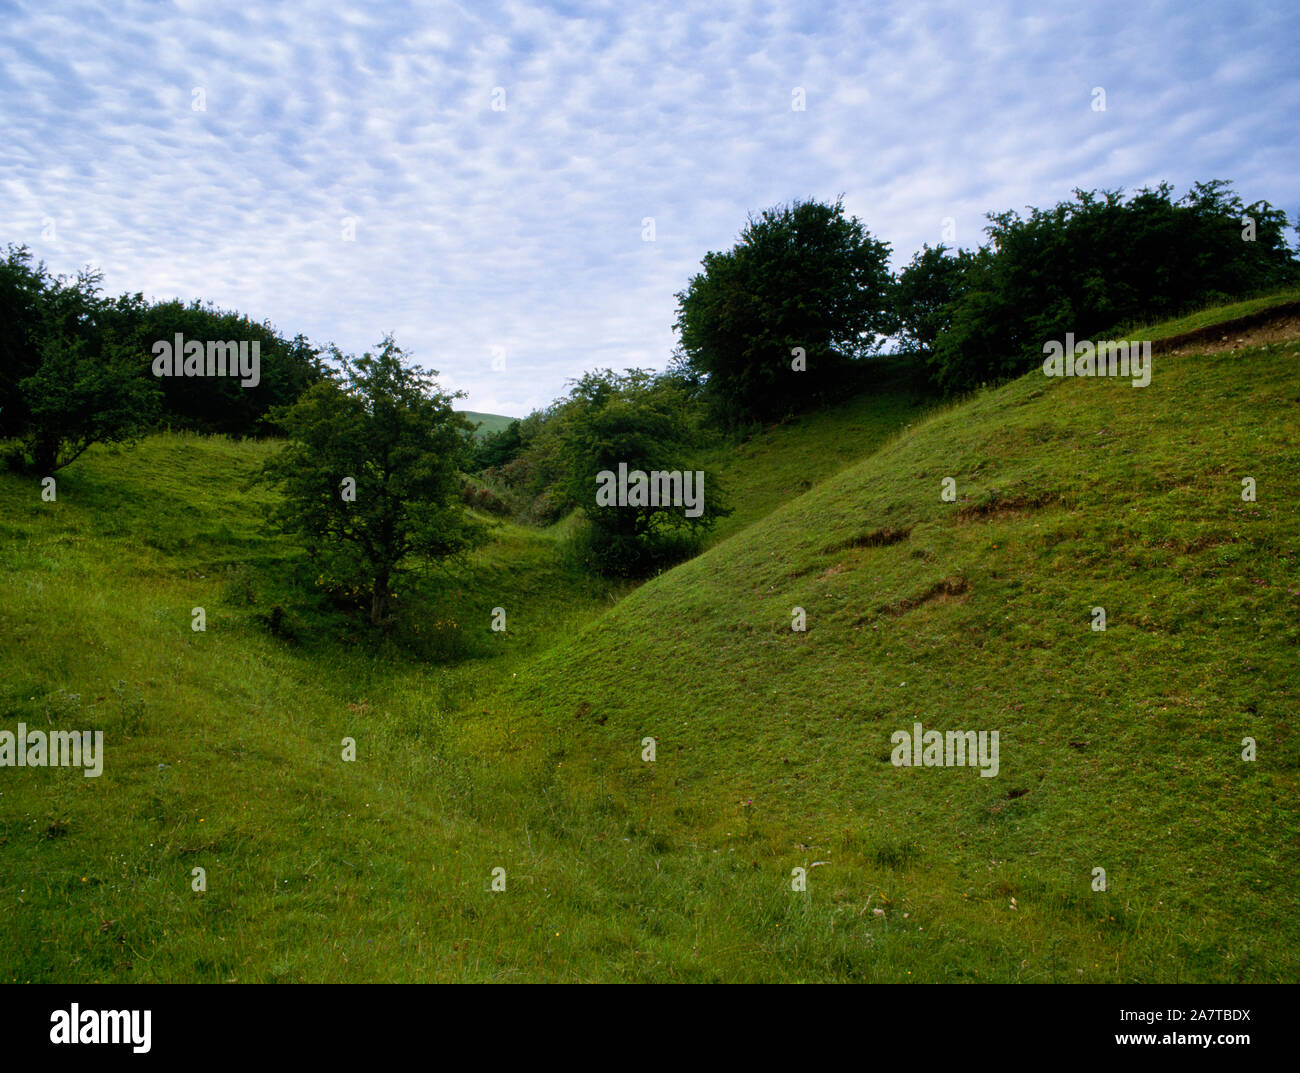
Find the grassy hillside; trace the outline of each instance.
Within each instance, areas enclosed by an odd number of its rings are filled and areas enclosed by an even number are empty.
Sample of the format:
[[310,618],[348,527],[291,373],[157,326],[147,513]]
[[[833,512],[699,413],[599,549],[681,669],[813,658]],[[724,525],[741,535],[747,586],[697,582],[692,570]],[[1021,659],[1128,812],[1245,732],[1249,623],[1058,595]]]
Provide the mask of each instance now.
[[[1102,380],[1050,381],[1036,374],[933,418],[698,559],[644,586],[575,640],[552,652],[469,728],[478,752],[541,750],[540,729],[556,760],[548,788],[591,827],[602,823],[591,802],[620,787],[602,810],[644,833],[679,877],[681,926],[693,915],[709,921],[711,968],[731,935],[740,953],[723,975],[892,979],[1281,980],[1295,975],[1298,749],[1290,720],[1296,688],[1298,422],[1297,343],[1210,357],[1158,359],[1150,388]],[[939,730],[1000,730],[1001,774],[987,780],[968,768],[899,769],[890,763],[890,735],[917,722]],[[811,868],[807,897],[789,891],[792,867]],[[638,760],[643,737],[658,738],[658,762]],[[1242,502],[1242,477],[1255,477],[1260,501]],[[942,477],[956,478],[958,501],[940,501]],[[1239,759],[1246,736],[1258,741],[1258,762]],[[807,632],[791,631],[792,608],[807,610]],[[1107,611],[1106,632],[1091,630],[1095,606]],[[1091,889],[1096,867],[1106,869],[1108,891]]]
[[1224,305],[1211,305],[1179,318],[1152,324],[1139,325],[1111,334],[1130,339],[1148,339],[1156,341],[1264,311],[1270,308],[1300,299],[1300,287]]
[[872,359],[866,390],[837,404],[725,442],[701,458],[700,465],[719,479],[733,513],[720,521],[708,536],[711,544],[747,527],[780,505],[797,498],[820,481],[876,450],[884,442],[916,422],[936,401],[919,387],[912,358],[883,357]]
[[[0,769],[0,976],[7,980],[1175,980],[1286,980],[1297,973],[1296,687],[1299,343],[1229,353],[1156,357],[1152,384],[1029,377],[928,416],[908,404],[864,402],[756,437],[729,470],[739,514],[706,554],[628,593],[568,572],[554,532],[508,527],[469,564],[424,583],[418,626],[446,663],[370,642],[288,588],[296,556],[260,526],[268,495],[247,480],[269,446],[173,436],[121,450],[96,449],[61,474],[54,504],[27,478],[0,476],[0,728],[104,729],[108,756],[100,779],[61,769]],[[892,766],[890,735],[917,722],[938,730],[999,730],[1001,772]],[[190,630],[192,607],[206,607],[207,632]],[[507,632],[489,630],[493,607],[506,608]],[[1256,763],[1239,759],[1245,736],[1259,742]],[[1244,476],[1256,479],[1258,502],[1241,501]],[[791,869],[806,868],[807,892],[791,890]],[[955,478],[957,501],[940,500],[942,478]],[[791,631],[792,608],[806,610],[807,632]],[[1106,632],[1091,629],[1093,607],[1106,608]],[[207,891],[192,891],[193,868],[206,868]],[[356,762],[341,759],[344,737],[357,739]],[[1091,889],[1096,867],[1106,868],[1108,891]],[[642,760],[644,738],[657,738],[655,762]]]
[[[107,756],[99,779],[71,769],[0,769],[0,896],[11,910],[0,924],[0,972],[5,980],[269,980],[508,975],[511,960],[523,950],[503,929],[506,955],[453,949],[466,916],[512,910],[484,895],[477,871],[515,838],[488,831],[466,813],[476,786],[452,745],[449,715],[489,666],[507,665],[609,605],[619,593],[563,569],[554,535],[508,526],[460,572],[431,582],[435,597],[413,628],[460,662],[439,665],[360,641],[303,600],[287,606],[288,641],[271,635],[267,615],[284,596],[282,563],[295,553],[261,528],[267,495],[250,481],[270,445],[176,435],[153,437],[134,449],[96,449],[59,476],[56,503],[42,503],[36,483],[8,475],[0,480],[0,728],[102,729]],[[493,606],[508,608],[507,633],[489,631]],[[207,869],[207,892],[191,890],[193,867]],[[357,739],[357,761],[341,761],[343,737]],[[191,612],[205,607],[207,630],[192,632]]]
[[464,416],[477,425],[477,431],[479,435],[485,435],[503,430],[516,419],[505,415],[490,414],[471,411],[460,411]]

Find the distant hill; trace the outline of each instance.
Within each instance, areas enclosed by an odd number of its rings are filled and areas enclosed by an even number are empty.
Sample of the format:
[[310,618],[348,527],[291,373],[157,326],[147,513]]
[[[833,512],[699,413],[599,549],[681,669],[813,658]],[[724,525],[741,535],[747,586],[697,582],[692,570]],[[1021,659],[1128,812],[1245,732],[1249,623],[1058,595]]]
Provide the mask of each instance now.
[[515,418],[509,416],[469,411],[459,411],[472,421],[478,423],[477,431],[479,435],[484,435],[505,429]]

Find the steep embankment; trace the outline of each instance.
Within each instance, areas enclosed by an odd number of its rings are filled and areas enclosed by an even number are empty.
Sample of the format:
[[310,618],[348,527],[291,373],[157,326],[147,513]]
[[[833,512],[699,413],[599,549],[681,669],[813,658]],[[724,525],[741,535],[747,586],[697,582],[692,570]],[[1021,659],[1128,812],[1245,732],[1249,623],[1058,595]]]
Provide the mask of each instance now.
[[[1156,357],[1149,387],[1108,379],[1051,380],[1037,372],[934,417],[695,560],[642,587],[583,633],[535,661],[523,685],[466,728],[478,751],[549,749],[553,792],[576,808],[616,783],[614,811],[654,834],[665,855],[743,854],[761,880],[705,888],[697,911],[730,916],[742,933],[745,897],[789,896],[791,868],[808,868],[809,897],[827,919],[857,920],[871,900],[918,943],[905,955],[876,935],[875,957],[842,955],[845,975],[1012,978],[1275,979],[1294,975],[1297,919],[1296,695],[1300,466],[1300,344],[1293,342],[1205,355]],[[899,768],[891,763],[891,734],[920,722],[928,729],[1000,732],[1000,771],[985,779],[972,767]],[[640,759],[645,737],[658,740],[655,764]],[[1257,742],[1258,760],[1243,761],[1243,738]],[[955,481],[956,501],[940,498],[945,477]],[[797,607],[806,612],[806,632],[791,630]],[[1243,500],[1244,479],[1253,478],[1257,499]]]

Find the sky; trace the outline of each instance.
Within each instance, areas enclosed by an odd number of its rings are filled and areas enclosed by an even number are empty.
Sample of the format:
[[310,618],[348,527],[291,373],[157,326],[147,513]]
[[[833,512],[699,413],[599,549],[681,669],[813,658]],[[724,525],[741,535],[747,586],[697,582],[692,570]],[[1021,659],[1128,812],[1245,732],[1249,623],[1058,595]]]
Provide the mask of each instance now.
[[415,363],[438,370],[443,388],[468,392],[458,407],[519,416],[549,403],[585,370],[666,367],[675,344],[676,300],[708,251],[731,248],[751,213],[798,199],[837,199],[892,251],[898,269],[924,244],[978,245],[987,212],[1055,204],[1077,187],[1130,190],[1168,180],[1181,195],[1193,181],[1227,177],[1247,202],[1266,198],[1295,220],[1300,210],[1300,2],[967,2],[576,3],[228,3],[203,0],[101,4],[0,0],[0,244],[25,244],[56,273],[97,266],[108,292],[207,300],[359,355],[391,331]]

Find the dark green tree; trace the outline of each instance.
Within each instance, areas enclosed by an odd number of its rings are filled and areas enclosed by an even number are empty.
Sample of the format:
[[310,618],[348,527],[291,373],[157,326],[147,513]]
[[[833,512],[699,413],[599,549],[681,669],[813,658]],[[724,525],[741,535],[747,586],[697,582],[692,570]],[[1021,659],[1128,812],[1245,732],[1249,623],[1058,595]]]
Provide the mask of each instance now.
[[502,429],[484,434],[478,438],[473,451],[472,468],[476,472],[488,469],[498,468],[508,463],[518,455],[524,444],[521,420],[515,419]]
[[35,373],[41,360],[43,297],[52,280],[43,263],[33,264],[30,252],[24,247],[10,245],[0,263],[0,354],[0,439],[18,438],[27,431],[29,412],[19,388],[20,382]]
[[390,624],[395,581],[407,570],[431,566],[481,543],[485,530],[468,515],[459,502],[460,469],[469,454],[472,425],[451,406],[463,393],[444,394],[438,387],[435,372],[404,364],[404,354],[390,335],[385,337],[376,352],[354,359],[333,351],[342,374],[314,384],[292,405],[274,412],[273,419],[286,430],[290,443],[263,468],[265,478],[279,487],[285,499],[272,520],[303,541],[326,582],[338,590],[367,594],[371,625]]
[[1245,205],[1223,180],[1195,184],[1184,198],[1174,201],[1170,184],[1142,189],[1125,202],[1121,191],[1075,191],[1073,200],[1045,209],[1032,209],[1026,218],[1013,211],[989,215],[990,252],[970,272],[964,293],[950,309],[950,323],[937,338],[931,360],[935,378],[944,389],[959,390],[1020,374],[1042,360],[1042,344],[1072,331],[1077,338],[1095,337],[1127,323],[1180,314],[1193,308],[1280,287],[1300,279],[1300,262],[1286,241],[1287,216],[1264,200]]
[[953,254],[943,245],[931,248],[927,244],[898,275],[893,292],[898,336],[906,349],[930,354],[938,337],[951,326],[953,308],[969,287],[976,266],[989,255],[987,250],[973,252],[959,249]]
[[[563,475],[559,482],[566,502],[581,509],[590,525],[578,541],[585,562],[602,573],[639,577],[687,556],[697,549],[701,535],[729,511],[715,477],[694,465],[691,456],[698,434],[687,395],[673,376],[631,369],[620,375],[604,369],[581,377],[553,416],[547,432],[554,437]],[[681,474],[683,493],[689,486],[697,502],[690,507],[683,501],[618,503],[598,494],[602,486],[610,487],[621,471],[635,484],[635,474],[668,473]]]
[[872,239],[857,218],[846,217],[841,200],[831,204],[809,201],[770,209],[750,219],[737,244],[730,252],[709,252],[685,291],[677,293],[680,346],[686,370],[704,384],[704,395],[716,416],[730,424],[782,416],[833,397],[848,377],[856,360],[875,351],[893,328],[888,244]]
[[144,299],[138,295],[109,300],[100,295],[101,274],[87,268],[71,279],[61,277],[50,279],[40,296],[36,368],[16,384],[22,407],[22,439],[35,472],[46,475],[71,463],[92,444],[126,441],[146,433],[157,416],[159,391],[140,362],[134,324]]
[[150,368],[155,342],[173,342],[178,333],[186,342],[242,342],[259,344],[259,383],[247,386],[236,376],[168,376],[157,378],[162,391],[161,420],[172,427],[232,435],[262,436],[282,433],[268,417],[273,409],[291,404],[305,389],[326,375],[318,350],[300,335],[288,341],[269,323],[195,299],[187,303],[176,300],[150,303],[139,312],[140,361]]

